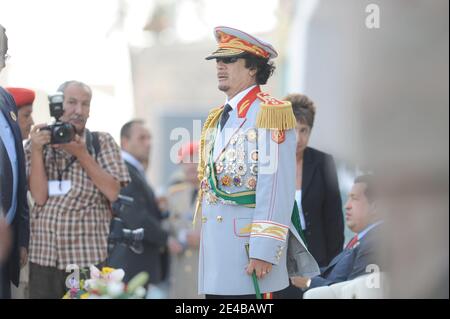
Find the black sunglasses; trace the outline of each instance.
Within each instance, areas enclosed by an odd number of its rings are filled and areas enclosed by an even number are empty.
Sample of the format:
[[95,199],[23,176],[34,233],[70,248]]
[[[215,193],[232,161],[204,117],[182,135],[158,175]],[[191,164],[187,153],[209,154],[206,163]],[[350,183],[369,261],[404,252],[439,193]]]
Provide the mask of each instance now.
[[217,63],[222,62],[225,64],[230,64],[234,63],[238,61],[239,57],[220,57],[216,58],[216,60]]

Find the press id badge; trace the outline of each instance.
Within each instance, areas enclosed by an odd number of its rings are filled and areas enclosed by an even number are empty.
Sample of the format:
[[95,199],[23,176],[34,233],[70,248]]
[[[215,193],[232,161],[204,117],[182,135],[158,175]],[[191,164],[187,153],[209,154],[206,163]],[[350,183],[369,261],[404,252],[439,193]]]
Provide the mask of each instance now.
[[71,189],[71,181],[69,180],[63,180],[61,181],[57,180],[52,180],[48,182],[48,190],[49,196],[61,196],[67,194]]

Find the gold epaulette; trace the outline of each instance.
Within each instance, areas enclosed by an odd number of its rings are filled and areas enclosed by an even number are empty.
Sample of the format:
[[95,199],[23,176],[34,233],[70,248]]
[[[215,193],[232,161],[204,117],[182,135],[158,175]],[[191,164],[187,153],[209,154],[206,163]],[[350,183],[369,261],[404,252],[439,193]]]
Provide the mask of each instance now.
[[264,92],[261,92],[256,95],[262,102],[259,109],[256,122],[256,127],[261,128],[279,130],[285,130],[292,129],[296,127],[296,120],[292,108],[291,102],[287,101],[282,101],[275,98]]

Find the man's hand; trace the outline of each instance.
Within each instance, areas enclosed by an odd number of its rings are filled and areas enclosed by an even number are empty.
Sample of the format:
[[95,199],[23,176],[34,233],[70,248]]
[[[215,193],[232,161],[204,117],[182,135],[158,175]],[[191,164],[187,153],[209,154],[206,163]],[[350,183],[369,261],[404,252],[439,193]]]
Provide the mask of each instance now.
[[189,231],[187,234],[186,239],[187,243],[190,248],[195,248],[199,247],[200,239],[200,234],[199,232],[194,230],[195,231]]
[[43,147],[47,144],[50,143],[51,138],[51,134],[50,131],[46,130],[42,130],[42,128],[48,126],[45,124],[40,124],[34,126],[30,133],[30,135],[32,150],[38,151],[42,151]]
[[0,262],[3,262],[7,257],[10,249],[11,243],[11,232],[9,226],[4,218],[0,216]]
[[306,277],[294,276],[295,277],[291,277],[291,281],[293,285],[299,288],[309,288],[308,285],[309,280],[310,282],[310,278]]
[[168,205],[168,201],[167,197],[163,196],[158,196],[160,197],[156,197],[156,201],[158,205],[159,210],[162,212],[167,212],[169,208]]
[[172,237],[169,237],[168,239],[168,243],[167,243],[169,251],[172,254],[178,254],[182,252],[183,251],[183,247],[177,240]]
[[246,268],[247,274],[251,276],[254,270],[258,279],[262,279],[270,272],[272,268],[272,264],[268,262],[262,260],[256,259],[250,259],[250,261]]
[[58,144],[52,145],[52,147],[61,149],[76,157],[78,159],[89,154],[86,145],[85,141],[79,135],[75,135],[74,140],[68,143],[64,144]]
[[28,253],[26,248],[24,247],[20,247],[20,265],[22,269],[27,263],[28,261]]

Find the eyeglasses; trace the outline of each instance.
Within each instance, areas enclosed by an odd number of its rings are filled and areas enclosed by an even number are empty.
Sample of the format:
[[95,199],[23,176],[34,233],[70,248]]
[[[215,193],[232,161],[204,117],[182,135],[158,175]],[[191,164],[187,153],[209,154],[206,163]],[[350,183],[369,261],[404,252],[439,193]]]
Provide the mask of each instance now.
[[239,58],[237,57],[218,57],[220,58],[216,58],[216,62],[218,63],[223,62],[225,64],[231,64],[237,62]]

